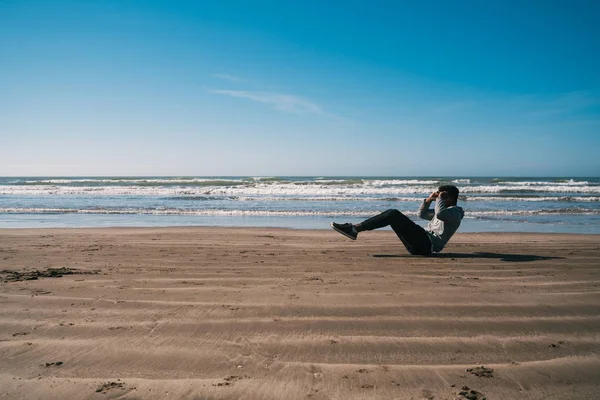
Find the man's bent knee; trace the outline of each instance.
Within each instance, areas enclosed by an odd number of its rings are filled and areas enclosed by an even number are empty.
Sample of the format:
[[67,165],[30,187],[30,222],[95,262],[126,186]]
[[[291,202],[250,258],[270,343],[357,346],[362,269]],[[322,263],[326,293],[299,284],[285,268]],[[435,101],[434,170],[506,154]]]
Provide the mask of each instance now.
[[398,216],[403,214],[399,211],[400,210],[395,209],[389,209],[385,212],[388,214],[392,216]]

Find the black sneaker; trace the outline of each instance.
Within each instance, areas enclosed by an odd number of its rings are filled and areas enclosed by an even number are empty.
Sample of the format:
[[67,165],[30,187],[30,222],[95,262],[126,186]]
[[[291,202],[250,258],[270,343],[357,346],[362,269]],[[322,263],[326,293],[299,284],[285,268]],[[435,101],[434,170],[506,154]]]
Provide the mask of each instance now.
[[351,223],[337,224],[339,223],[332,222],[330,225],[334,230],[353,240],[356,240],[357,238],[358,233]]

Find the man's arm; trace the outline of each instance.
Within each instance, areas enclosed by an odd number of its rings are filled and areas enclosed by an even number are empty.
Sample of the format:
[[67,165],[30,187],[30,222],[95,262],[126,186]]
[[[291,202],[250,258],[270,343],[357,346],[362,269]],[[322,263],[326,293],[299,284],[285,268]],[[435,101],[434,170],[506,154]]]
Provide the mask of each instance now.
[[434,216],[434,211],[430,209],[430,203],[437,199],[438,194],[437,190],[436,192],[432,193],[429,197],[422,202],[420,207],[419,210],[419,214],[418,214],[420,218],[428,220],[432,220]]

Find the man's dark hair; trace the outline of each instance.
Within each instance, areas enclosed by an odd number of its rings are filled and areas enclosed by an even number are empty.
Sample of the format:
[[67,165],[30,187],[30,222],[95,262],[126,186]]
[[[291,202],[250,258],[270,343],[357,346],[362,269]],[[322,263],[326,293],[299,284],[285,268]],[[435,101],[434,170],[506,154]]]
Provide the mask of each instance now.
[[459,194],[459,190],[456,186],[452,185],[442,185],[437,189],[441,192],[447,192],[449,197],[451,198],[458,199]]

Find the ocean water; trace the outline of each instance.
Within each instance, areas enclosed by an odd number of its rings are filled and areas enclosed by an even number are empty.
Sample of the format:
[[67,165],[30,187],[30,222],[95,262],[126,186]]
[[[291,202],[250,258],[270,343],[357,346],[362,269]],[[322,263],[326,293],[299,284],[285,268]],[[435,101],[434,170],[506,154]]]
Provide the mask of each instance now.
[[461,191],[459,202],[466,212],[460,232],[545,232],[600,233],[600,178],[568,178],[436,177],[0,177],[0,227],[21,228],[58,227],[153,226],[257,226],[328,229],[330,221],[357,222],[389,208],[397,208],[424,226],[426,222],[417,218],[417,210],[423,198],[443,184],[455,184]]

